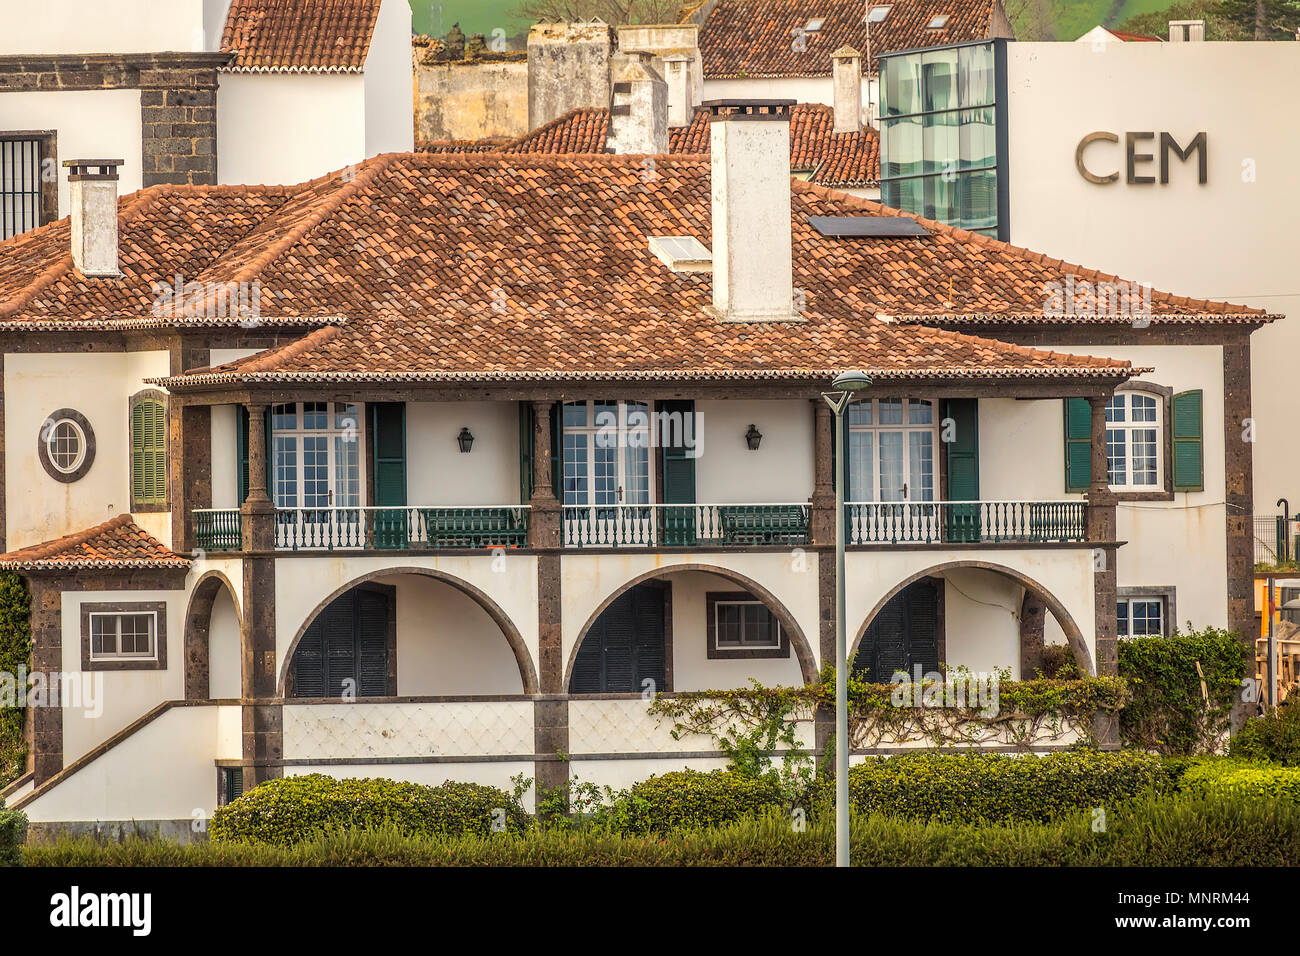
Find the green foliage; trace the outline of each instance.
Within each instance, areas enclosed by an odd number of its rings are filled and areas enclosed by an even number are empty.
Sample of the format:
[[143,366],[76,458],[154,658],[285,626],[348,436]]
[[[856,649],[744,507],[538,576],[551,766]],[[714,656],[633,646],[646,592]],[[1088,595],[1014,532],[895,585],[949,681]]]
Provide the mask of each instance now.
[[318,773],[267,781],[214,813],[209,832],[213,842],[248,841],[280,845],[294,845],[318,833],[349,829],[370,830],[390,824],[411,835],[430,834],[492,833],[494,825],[515,833],[528,826],[528,818],[516,797],[497,788],[471,783],[448,781],[436,787],[384,779],[336,779]]
[[3,801],[0,801],[0,866],[19,866],[23,865],[22,846],[26,838],[27,818],[22,812],[3,810]]
[[[604,832],[544,830],[512,835],[409,836],[391,825],[369,830],[318,835],[292,846],[219,842],[179,846],[173,842],[134,840],[101,846],[86,837],[23,850],[28,866],[658,866],[830,866],[834,860],[833,820],[813,820],[802,832],[784,815],[776,812],[711,829],[660,836],[622,836]],[[852,863],[863,866],[1300,866],[1300,806],[1223,797],[1142,799],[1109,815],[1100,830],[1089,811],[1044,824],[983,825],[909,821],[875,815],[854,817],[850,830]]]
[[1287,802],[1300,806],[1300,767],[1281,767],[1250,765],[1229,760],[1212,760],[1190,766],[1179,781],[1179,788],[1188,794],[1254,800],[1270,800]]
[[[1149,791],[1172,791],[1172,776],[1157,755],[1132,752],[1105,752],[1080,749],[1047,754],[1018,756],[972,753],[917,753],[870,759],[849,769],[850,800],[855,811],[910,819],[972,822],[1049,821],[1076,811],[1099,807],[1110,808]],[[833,797],[833,780],[821,783],[816,799],[818,816],[828,811]]]
[[1169,20],[1206,20],[1206,41],[1246,41],[1254,39],[1253,19],[1249,21],[1243,17],[1241,9],[1219,0],[1180,0],[1163,9],[1139,13],[1124,20],[1116,29],[1126,32],[1158,36],[1167,40]]
[[[0,572],[0,673],[12,675],[15,680],[20,668],[29,666],[32,645],[30,621],[30,595],[22,579],[15,572]],[[0,707],[0,787],[22,775],[26,759],[26,747],[23,735],[24,710],[17,707]]]
[[1231,756],[1249,760],[1269,762],[1291,767],[1300,767],[1300,698],[1292,697],[1275,712],[1248,720],[1232,739],[1230,749]]
[[1190,754],[1215,750],[1227,730],[1231,709],[1241,691],[1247,668],[1247,650],[1234,633],[1212,627],[1201,631],[1177,632],[1169,637],[1138,637],[1119,640],[1118,672],[1126,680],[1132,697],[1120,713],[1120,733],[1125,744],[1168,754]]
[[733,771],[700,772],[684,770],[654,776],[633,785],[625,797],[616,803],[613,827],[617,832],[628,834],[663,833],[680,830],[699,829],[729,823],[752,814],[785,809],[786,800],[776,780],[769,774],[748,775]]

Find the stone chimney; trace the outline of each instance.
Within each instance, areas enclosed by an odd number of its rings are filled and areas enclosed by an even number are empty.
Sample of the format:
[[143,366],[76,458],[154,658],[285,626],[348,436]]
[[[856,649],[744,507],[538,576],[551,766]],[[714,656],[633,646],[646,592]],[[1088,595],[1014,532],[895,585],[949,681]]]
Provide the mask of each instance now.
[[693,117],[695,101],[694,66],[694,58],[686,54],[677,53],[664,56],[663,60],[668,91],[668,125],[669,129],[690,126]]
[[76,268],[86,277],[116,277],[120,275],[118,241],[118,168],[125,164],[123,160],[82,159],[65,161],[63,165],[69,169],[69,194],[71,218],[71,250]]
[[793,310],[789,111],[795,100],[713,100],[702,103],[710,112],[713,292],[712,315],[726,322],[803,321]]
[[669,153],[668,122],[668,87],[651,65],[654,56],[648,53],[633,53],[621,56],[612,69],[612,88],[607,150],[616,154],[643,154],[660,155]]
[[1168,34],[1170,42],[1203,42],[1205,38],[1205,20],[1172,20],[1168,22]]
[[846,45],[832,53],[833,69],[833,85],[834,133],[860,132],[862,112],[862,56],[850,46]]

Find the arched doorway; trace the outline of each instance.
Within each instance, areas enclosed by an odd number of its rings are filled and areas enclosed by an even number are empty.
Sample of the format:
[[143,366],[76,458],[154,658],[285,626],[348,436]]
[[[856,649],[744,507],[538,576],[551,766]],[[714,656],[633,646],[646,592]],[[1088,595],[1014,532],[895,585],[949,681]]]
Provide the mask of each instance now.
[[483,591],[463,580],[433,569],[406,567],[375,572],[356,579],[329,595],[310,613],[294,637],[281,668],[279,688],[284,697],[427,697],[535,694],[538,688],[535,668],[521,634],[502,608]]
[[564,686],[570,694],[659,692],[747,687],[751,677],[769,686],[808,683],[817,679],[816,661],[802,629],[782,602],[750,577],[731,570],[710,565],[683,564],[655,569],[632,578],[605,599],[585,623],[568,658]]
[[236,699],[242,696],[241,659],[241,616],[236,591],[222,572],[213,569],[201,576],[194,589],[187,609],[184,637],[184,691],[186,700]]
[[[1026,608],[1041,607],[1054,621],[1083,674],[1095,674],[1091,653],[1080,629],[1062,602],[1036,581],[1016,569],[981,561],[953,561],[920,571],[896,585],[878,601],[858,631],[848,653],[854,656],[854,671],[878,682],[888,682],[896,669],[912,673],[919,664],[927,673],[939,664],[959,664],[986,671],[1009,666],[1015,674],[1026,657],[1021,646],[1035,626],[1041,642],[1042,621],[1027,618]],[[980,593],[979,586],[989,587],[989,593]]]

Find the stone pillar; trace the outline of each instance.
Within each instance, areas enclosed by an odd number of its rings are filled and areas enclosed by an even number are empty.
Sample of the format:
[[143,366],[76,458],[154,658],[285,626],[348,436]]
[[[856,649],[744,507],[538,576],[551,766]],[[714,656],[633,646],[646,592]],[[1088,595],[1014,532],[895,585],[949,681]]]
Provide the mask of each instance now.
[[[1091,479],[1086,508],[1086,528],[1088,540],[1093,544],[1095,638],[1095,669],[1098,676],[1117,674],[1117,556],[1116,537],[1117,533],[1115,495],[1109,491],[1107,480],[1107,455],[1105,410],[1109,397],[1088,398],[1091,412]],[[1118,748],[1118,723],[1115,715],[1099,712],[1095,716],[1094,732],[1098,745],[1105,749]]]
[[1019,678],[1024,681],[1034,678],[1038,669],[1042,668],[1044,661],[1044,648],[1046,607],[1042,600],[1027,590],[1021,603],[1019,627],[1020,637],[1020,667]]
[[813,400],[814,430],[814,486],[811,501],[810,531],[811,543],[816,546],[832,547],[834,543],[835,525],[835,494],[833,486],[832,437],[834,418],[830,408],[821,398]]
[[[211,448],[211,411],[209,406],[183,406],[174,395],[168,403],[169,445],[168,496],[171,515],[172,549],[180,553],[191,553],[195,547],[194,510],[212,507]],[[210,364],[210,349],[187,344],[183,336],[178,336],[170,348],[170,374],[179,375],[190,369],[205,367]]]
[[45,697],[35,707],[30,699],[27,708],[26,740],[28,745],[27,768],[33,772],[35,785],[40,786],[63,769],[63,717],[58,678],[63,669],[61,590],[52,581],[37,577],[28,577],[27,582],[31,596],[30,619],[32,635],[31,672],[45,675]]
[[551,459],[553,402],[533,402],[535,428],[533,452],[534,477],[529,524],[529,547],[536,549],[553,549],[562,547],[561,505],[552,486],[552,463]]
[[267,404],[250,404],[246,406],[249,419],[248,439],[249,457],[248,493],[241,510],[243,548],[247,552],[273,552],[275,541],[275,510],[268,494],[267,438],[265,428]]
[[[1253,451],[1254,430],[1249,425],[1251,418],[1251,353],[1249,331],[1245,331],[1223,347],[1224,390],[1225,492],[1228,627],[1236,633],[1248,655],[1247,659],[1253,663],[1258,624],[1254,616]],[[1238,696],[1231,715],[1232,729],[1238,729],[1249,715],[1247,706]]]

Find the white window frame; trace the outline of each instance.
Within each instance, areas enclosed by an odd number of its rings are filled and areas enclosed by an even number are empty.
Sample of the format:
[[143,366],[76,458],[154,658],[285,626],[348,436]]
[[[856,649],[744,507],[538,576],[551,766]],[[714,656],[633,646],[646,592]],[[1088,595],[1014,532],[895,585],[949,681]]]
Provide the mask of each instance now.
[[[713,602],[715,645],[719,651],[754,650],[779,650],[782,646],[782,629],[781,622],[761,600],[717,600]],[[739,642],[724,642],[721,636],[723,632],[719,609],[729,606],[743,607],[757,606],[769,615],[775,626],[772,640],[768,642],[745,642],[744,637],[744,614],[741,615],[741,638]]]
[[[89,639],[90,660],[95,662],[112,661],[156,661],[158,657],[158,612],[151,610],[142,610],[124,611],[93,611],[89,613],[90,629]],[[132,652],[128,653],[121,651],[122,633],[121,622],[124,617],[144,617],[149,619],[148,636],[150,648],[147,653]],[[96,619],[113,619],[115,623],[114,637],[116,650],[112,652],[95,651],[95,623]]]
[[[1149,595],[1136,595],[1117,598],[1117,633],[1120,638],[1155,636],[1167,636],[1169,632],[1168,616],[1169,612],[1168,600],[1164,595],[1153,594]],[[1159,631],[1153,632],[1133,633],[1133,605],[1155,605],[1159,611]]]
[[[878,24],[884,22],[892,8],[892,4],[876,4],[868,7],[865,19],[865,22],[869,24]],[[874,16],[876,10],[883,11],[878,16]]]
[[[1112,491],[1135,492],[1163,492],[1165,461],[1164,449],[1166,428],[1163,396],[1148,391],[1132,389],[1120,389],[1115,392],[1112,401],[1107,403],[1106,441],[1107,445],[1107,470],[1108,486]],[[1133,432],[1154,431],[1155,457],[1154,481],[1148,483],[1135,483],[1132,462]],[[1113,434],[1122,437],[1123,481],[1110,481],[1114,470],[1111,466]],[[1155,414],[1155,421],[1133,421],[1133,400],[1136,396],[1152,403]],[[1112,405],[1115,400],[1122,400],[1123,421],[1111,421]]]
[[[272,407],[272,457],[270,473],[271,495],[277,507],[312,510],[336,507],[361,508],[366,500],[365,414],[365,404],[334,401],[278,403]],[[328,503],[323,505],[305,505],[305,466],[304,438],[326,438]],[[356,503],[340,501],[338,447],[338,439],[355,441],[358,462]],[[283,503],[284,482],[280,479],[280,439],[292,439],[294,447],[294,503]],[[326,406],[326,428],[304,428],[306,404]],[[282,428],[274,426],[277,410],[286,406],[294,407],[294,428]],[[356,426],[337,424],[339,413],[348,408],[356,408]]]
[[[82,465],[85,461],[88,449],[88,439],[84,430],[77,422],[70,418],[65,417],[55,420],[49,428],[45,439],[47,456],[52,467],[60,473],[66,475],[74,474]],[[64,426],[70,427],[76,435],[78,442],[77,454],[71,465],[66,467],[60,464],[56,456],[55,449],[59,431]]]
[[[937,500],[939,491],[938,440],[940,421],[938,400],[926,397],[904,398],[885,397],[852,403],[845,412],[848,432],[845,453],[852,454],[853,435],[870,434],[872,450],[869,496],[864,497],[850,493],[849,501],[880,502],[881,433],[901,433],[904,469],[902,498],[890,500],[924,502]],[[912,462],[910,434],[924,434],[929,437],[930,457],[930,497],[916,497],[915,492],[922,484],[923,472],[917,462]],[[891,404],[901,402],[902,422],[897,424],[880,424],[880,406],[882,402]],[[928,402],[931,411],[929,423],[910,423],[912,405]],[[852,409],[864,407],[871,405],[871,424],[855,424],[852,419]],[[849,469],[850,491],[855,481],[862,481],[860,474],[855,480],[853,469]]]
[[[648,505],[656,502],[655,459],[651,443],[654,420],[654,403],[650,400],[634,399],[623,400],[587,400],[581,403],[565,402],[561,407],[561,499],[564,507],[600,509],[618,507],[624,505]],[[597,405],[615,404],[617,408],[617,425],[620,442],[616,449],[615,501],[596,503],[596,448],[599,435],[607,430],[609,424],[598,421]],[[641,432],[641,425],[629,425],[629,410],[637,413],[640,409],[629,409],[629,405],[644,405],[646,416],[644,435],[646,458],[647,480],[645,501],[628,501],[626,486],[631,474],[628,464],[629,445],[623,443],[623,436],[630,438],[633,432]],[[585,501],[569,502],[567,485],[569,477],[565,441],[571,435],[584,436],[586,447],[586,482]],[[567,410],[579,404],[585,405],[585,421],[583,425],[570,425],[565,422]]]

